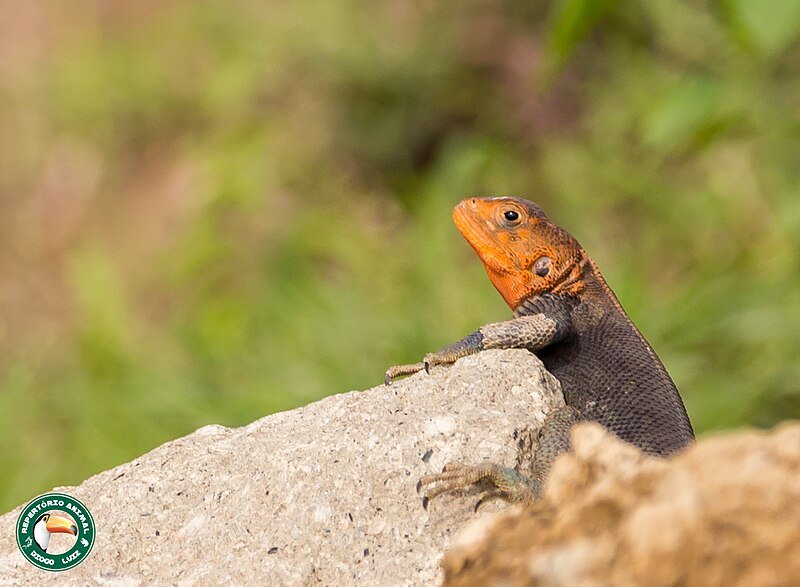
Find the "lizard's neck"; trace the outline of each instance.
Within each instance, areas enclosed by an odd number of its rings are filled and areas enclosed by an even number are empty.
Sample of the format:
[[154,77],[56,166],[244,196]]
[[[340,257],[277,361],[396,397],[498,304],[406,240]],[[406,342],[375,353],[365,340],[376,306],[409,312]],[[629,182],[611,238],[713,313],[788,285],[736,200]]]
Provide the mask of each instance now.
[[546,313],[553,303],[561,303],[561,296],[560,296],[548,292],[531,296],[525,299],[518,305],[514,311],[514,317],[529,316],[539,314]]
[[583,251],[582,254],[573,262],[566,266],[550,285],[547,291],[556,295],[576,297],[582,293],[586,287],[587,283],[587,279],[591,277],[594,268],[592,267],[590,258]]
[[[598,301],[609,302],[621,310],[615,295],[608,286],[594,263],[589,256],[583,253],[576,262],[572,263],[563,269],[556,277],[548,289],[542,292],[532,292],[527,296],[521,299],[514,309],[515,316],[521,316],[541,313],[546,305],[557,299],[562,301],[566,299],[576,301],[594,299]],[[600,303],[598,307],[603,307],[604,303]]]

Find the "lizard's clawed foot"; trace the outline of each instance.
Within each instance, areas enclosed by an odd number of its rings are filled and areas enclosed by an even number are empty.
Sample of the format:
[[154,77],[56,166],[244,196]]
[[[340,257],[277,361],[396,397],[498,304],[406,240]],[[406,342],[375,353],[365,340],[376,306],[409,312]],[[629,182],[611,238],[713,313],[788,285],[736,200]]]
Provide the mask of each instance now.
[[455,361],[462,356],[451,352],[440,351],[426,354],[422,362],[411,364],[392,366],[385,372],[384,381],[385,385],[390,385],[394,379],[401,376],[411,375],[423,370],[428,374],[432,366],[455,363]]
[[487,481],[493,485],[476,504],[475,510],[488,501],[498,499],[509,502],[532,502],[539,498],[540,490],[538,485],[515,470],[490,463],[473,466],[469,466],[458,463],[450,463],[445,466],[441,473],[422,476],[417,485],[417,490],[423,497],[423,506],[426,510],[430,500],[442,494],[461,489]]
[[426,365],[421,362],[419,363],[402,365],[392,366],[385,372],[384,381],[385,385],[390,385],[395,378],[407,375],[411,375],[423,370],[423,369],[427,371]]

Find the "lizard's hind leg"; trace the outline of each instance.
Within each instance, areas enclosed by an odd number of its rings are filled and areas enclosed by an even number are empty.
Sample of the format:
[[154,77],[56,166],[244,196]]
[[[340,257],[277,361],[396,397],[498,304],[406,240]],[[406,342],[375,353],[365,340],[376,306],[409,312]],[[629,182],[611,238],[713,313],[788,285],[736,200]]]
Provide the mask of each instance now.
[[579,420],[577,411],[567,407],[550,413],[539,432],[535,447],[531,433],[523,433],[519,439],[517,464],[515,468],[509,468],[493,463],[487,463],[471,466],[455,463],[447,464],[441,473],[423,476],[418,482],[417,490],[423,497],[423,505],[426,509],[430,500],[442,494],[462,489],[484,482],[490,483],[491,487],[477,504],[476,508],[487,501],[497,499],[509,502],[530,502],[539,499],[552,463],[558,455],[569,450],[569,435],[572,425]]
[[563,407],[552,412],[548,415],[542,427],[539,431],[533,459],[526,459],[522,443],[519,444],[517,468],[529,475],[539,483],[543,489],[553,463],[559,455],[571,449],[570,434],[572,427],[581,419],[577,410],[570,407]]

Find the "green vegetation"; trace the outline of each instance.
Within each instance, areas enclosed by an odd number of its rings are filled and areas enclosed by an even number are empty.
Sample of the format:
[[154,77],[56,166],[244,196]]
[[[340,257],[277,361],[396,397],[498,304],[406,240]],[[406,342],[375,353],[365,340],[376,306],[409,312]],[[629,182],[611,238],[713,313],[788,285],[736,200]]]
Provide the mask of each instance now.
[[8,31],[0,49],[0,512],[55,485],[72,484],[209,422],[233,426],[334,393],[378,385],[387,366],[411,360],[509,312],[450,221],[451,206],[466,195],[515,193],[536,200],[592,253],[635,322],[654,345],[681,389],[699,432],[748,424],[763,426],[800,415],[800,1],[556,0],[545,2],[271,2],[119,2],[44,3],[40,13],[24,2],[4,16]]

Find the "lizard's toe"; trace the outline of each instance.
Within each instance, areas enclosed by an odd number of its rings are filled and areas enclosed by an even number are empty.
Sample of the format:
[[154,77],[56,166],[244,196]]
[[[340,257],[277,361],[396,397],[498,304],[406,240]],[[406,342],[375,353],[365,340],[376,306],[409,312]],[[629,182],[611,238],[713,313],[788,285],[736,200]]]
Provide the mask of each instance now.
[[468,488],[483,482],[489,482],[492,486],[478,502],[475,507],[476,511],[483,503],[498,499],[509,502],[534,501],[539,495],[538,486],[526,477],[520,474],[516,470],[489,463],[475,466],[469,466],[458,463],[447,463],[441,473],[426,475],[420,478],[417,484],[417,492],[423,496],[423,507],[427,509],[429,502],[440,495]]
[[414,374],[424,369],[426,367],[421,363],[416,363],[412,364],[400,365],[393,366],[386,370],[384,377],[384,381],[385,385],[390,385],[395,378],[402,376]]

